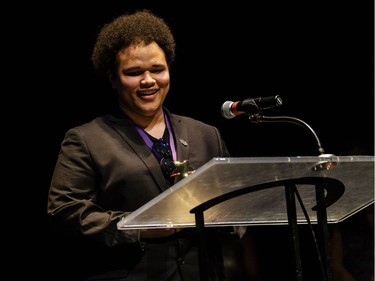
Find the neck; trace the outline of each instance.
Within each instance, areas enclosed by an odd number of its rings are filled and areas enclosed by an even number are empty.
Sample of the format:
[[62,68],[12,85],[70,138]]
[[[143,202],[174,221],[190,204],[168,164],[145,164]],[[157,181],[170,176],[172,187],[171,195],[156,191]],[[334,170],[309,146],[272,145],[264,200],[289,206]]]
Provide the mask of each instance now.
[[162,109],[162,108],[154,114],[151,116],[142,115],[134,112],[130,112],[124,108],[120,106],[121,109],[130,120],[136,125],[152,136],[156,138],[162,138],[163,135],[166,127],[166,124],[164,118],[164,113]]
[[140,127],[146,132],[150,135],[158,139],[162,138],[165,130],[166,126],[164,118],[164,114],[160,114],[156,117],[158,118],[154,118],[144,127]]

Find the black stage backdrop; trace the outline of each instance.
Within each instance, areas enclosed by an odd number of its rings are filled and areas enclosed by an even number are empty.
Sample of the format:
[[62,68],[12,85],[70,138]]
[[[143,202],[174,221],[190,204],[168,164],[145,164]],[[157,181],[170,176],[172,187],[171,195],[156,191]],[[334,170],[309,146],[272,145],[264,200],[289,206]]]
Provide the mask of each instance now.
[[[16,173],[13,183],[18,193],[16,198],[27,200],[16,223],[16,230],[26,225],[29,238],[19,239],[33,248],[26,256],[37,254],[39,248],[46,248],[45,243],[49,239],[46,230],[46,201],[49,184],[61,141],[66,130],[107,112],[113,104],[113,97],[106,85],[97,81],[91,68],[90,55],[97,32],[102,25],[123,12],[146,8],[161,16],[170,24],[177,43],[177,56],[171,70],[171,89],[166,104],[173,113],[188,115],[218,127],[233,156],[303,156],[319,154],[313,134],[292,123],[252,123],[243,115],[230,120],[221,117],[220,107],[226,100],[237,101],[250,98],[280,94],[284,103],[282,107],[264,112],[268,116],[291,116],[305,121],[315,130],[326,152],[338,155],[350,154],[357,145],[363,149],[365,154],[373,155],[374,131],[374,10],[373,1],[316,1],[312,2],[290,1],[217,1],[210,3],[199,1],[94,1],[48,1],[42,4],[20,2],[9,12],[11,28],[5,33],[10,37],[2,43],[15,53],[9,71],[13,88],[19,93],[9,92],[18,115],[25,121],[20,155],[14,154],[12,165]],[[49,269],[42,266],[31,270],[36,277]],[[41,265],[53,258],[47,250],[43,255]]]
[[221,131],[233,156],[272,156],[317,155],[316,142],[309,132],[293,124],[271,123],[253,124],[244,116],[229,120],[222,118],[219,107],[227,100],[235,101],[250,98],[279,94],[285,102],[280,109],[263,112],[270,116],[286,115],[304,120],[316,131],[326,152],[338,155],[346,154],[355,145],[363,145],[373,154],[374,117],[373,50],[373,9],[370,0],[365,3],[344,2],[286,3],[250,3],[246,6],[230,1],[206,7],[195,1],[108,1],[79,7],[65,2],[44,5],[45,14],[36,13],[37,54],[35,64],[44,69],[34,82],[41,82],[38,94],[41,98],[43,117],[54,125],[49,127],[49,138],[45,140],[51,155],[56,155],[57,147],[66,129],[89,120],[99,114],[107,112],[114,99],[105,84],[100,84],[93,75],[90,60],[91,49],[100,26],[125,11],[147,8],[164,17],[171,26],[176,38],[177,46],[176,60],[171,70],[172,81],[171,90],[166,104],[174,113],[185,114],[217,126]]

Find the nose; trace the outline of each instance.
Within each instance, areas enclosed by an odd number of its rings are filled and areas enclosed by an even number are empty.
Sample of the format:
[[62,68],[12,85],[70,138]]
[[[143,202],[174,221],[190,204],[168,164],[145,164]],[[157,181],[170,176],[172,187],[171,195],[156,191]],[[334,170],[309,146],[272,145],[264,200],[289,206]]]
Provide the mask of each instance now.
[[149,86],[154,84],[155,83],[155,79],[154,79],[149,71],[145,71],[143,77],[140,82],[141,86]]

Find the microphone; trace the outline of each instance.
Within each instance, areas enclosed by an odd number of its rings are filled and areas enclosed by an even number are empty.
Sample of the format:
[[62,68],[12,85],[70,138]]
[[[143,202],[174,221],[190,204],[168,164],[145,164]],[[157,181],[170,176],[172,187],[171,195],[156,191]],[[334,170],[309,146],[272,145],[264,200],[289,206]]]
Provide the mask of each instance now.
[[228,119],[232,119],[236,116],[244,114],[251,115],[256,114],[261,112],[262,110],[280,106],[282,105],[282,99],[278,94],[273,96],[253,98],[248,98],[242,101],[238,101],[234,102],[232,101],[228,101],[224,102],[221,108],[221,112],[222,116]]

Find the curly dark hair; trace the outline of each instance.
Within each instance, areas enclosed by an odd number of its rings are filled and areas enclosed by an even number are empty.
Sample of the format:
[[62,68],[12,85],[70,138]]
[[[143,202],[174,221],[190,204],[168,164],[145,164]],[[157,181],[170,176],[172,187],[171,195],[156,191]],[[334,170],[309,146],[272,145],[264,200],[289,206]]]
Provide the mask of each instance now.
[[126,48],[133,44],[137,44],[142,43],[149,44],[155,41],[163,50],[166,56],[167,65],[169,65],[173,62],[175,55],[175,41],[172,33],[169,27],[163,19],[157,16],[148,10],[143,10],[130,14],[125,14],[116,18],[103,26],[98,35],[91,57],[94,68],[99,74],[107,74],[114,71],[117,65],[116,56],[121,49]]

